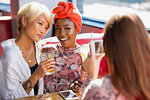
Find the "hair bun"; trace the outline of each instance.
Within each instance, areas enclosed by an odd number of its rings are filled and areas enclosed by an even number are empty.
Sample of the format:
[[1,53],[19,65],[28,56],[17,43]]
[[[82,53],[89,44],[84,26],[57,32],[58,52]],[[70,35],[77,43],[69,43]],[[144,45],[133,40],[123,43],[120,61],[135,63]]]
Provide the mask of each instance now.
[[[53,14],[64,15],[68,13],[70,8],[70,4],[69,4],[65,2],[60,2],[57,4],[57,8],[56,6],[52,11]],[[72,7],[73,7],[73,6],[72,5]]]
[[58,3],[56,7],[52,10],[52,13],[55,14],[54,20],[54,24],[55,24],[55,20],[58,19],[68,18],[74,22],[76,26],[76,29],[79,33],[82,25],[82,19],[80,13],[77,8],[75,8],[73,4],[70,2],[64,2],[62,1]]

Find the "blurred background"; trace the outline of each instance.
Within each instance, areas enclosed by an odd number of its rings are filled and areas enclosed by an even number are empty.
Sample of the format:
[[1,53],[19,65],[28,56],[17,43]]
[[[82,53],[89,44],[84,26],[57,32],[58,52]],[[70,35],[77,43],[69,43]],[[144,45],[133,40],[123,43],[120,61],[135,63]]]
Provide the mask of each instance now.
[[[142,20],[148,32],[150,33],[150,0],[0,0],[0,42],[7,39],[16,37],[17,33],[16,28],[17,30],[16,18],[18,17],[16,17],[18,9],[25,3],[34,1],[45,4],[49,9],[51,11],[56,6],[59,1],[66,1],[71,2],[75,5],[76,5],[82,15],[83,24],[82,27],[80,34],[85,33],[92,33],[90,32],[97,33],[102,33],[105,26],[105,22],[107,22],[112,15],[117,14],[130,13],[132,12],[137,14]],[[48,32],[44,38],[50,37],[55,35],[54,25],[52,24],[50,31]]]

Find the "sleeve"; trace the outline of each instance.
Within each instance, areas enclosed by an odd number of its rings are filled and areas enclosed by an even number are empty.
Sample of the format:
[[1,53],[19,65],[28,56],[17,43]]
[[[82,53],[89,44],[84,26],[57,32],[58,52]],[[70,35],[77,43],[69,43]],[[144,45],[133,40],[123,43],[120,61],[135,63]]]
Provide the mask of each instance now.
[[[82,100],[93,100],[98,99],[96,100],[101,100],[100,97],[100,88],[101,88],[99,84],[98,86],[98,81],[100,85],[101,83],[101,81],[97,80],[95,80],[94,84],[93,81],[92,81],[88,79],[87,78],[84,82],[83,87],[82,85],[83,93],[81,99]],[[85,89],[83,89],[84,86]]]
[[[66,82],[64,79],[64,82],[58,83],[53,80],[51,76],[52,75],[48,75],[44,76],[44,90],[48,93],[58,92],[62,90],[68,90],[69,88],[69,82]],[[58,78],[58,77],[57,76],[57,78]]]
[[[13,54],[8,53],[6,54],[5,54],[1,60],[1,65],[0,65],[2,69],[1,69],[0,73],[1,77],[1,83],[2,83],[0,87],[1,87],[1,90],[4,90],[0,92],[4,99],[10,99],[23,97],[31,95],[30,94],[28,95],[24,89],[22,85],[23,83],[23,81],[21,81],[26,79],[28,77],[23,77],[22,72],[25,72],[25,70],[21,72],[20,71],[22,70],[21,67],[24,67],[20,65],[16,58],[17,56]],[[20,78],[25,78],[22,79]]]
[[106,77],[105,77],[101,79],[97,79],[93,81],[91,81],[84,91],[82,95],[81,100],[96,100],[94,99],[99,100],[109,100],[113,99],[113,100],[115,99],[115,95],[113,91],[114,91],[114,89],[110,79]]

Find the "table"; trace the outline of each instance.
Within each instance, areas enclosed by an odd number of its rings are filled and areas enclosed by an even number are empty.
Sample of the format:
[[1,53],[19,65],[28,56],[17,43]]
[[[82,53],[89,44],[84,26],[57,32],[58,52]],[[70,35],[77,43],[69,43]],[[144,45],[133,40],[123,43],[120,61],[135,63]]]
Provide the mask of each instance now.
[[[41,95],[31,96],[22,98],[12,99],[10,100],[64,100],[59,94],[58,92],[54,93],[49,93]],[[80,97],[81,97],[81,94],[77,93],[75,94]]]

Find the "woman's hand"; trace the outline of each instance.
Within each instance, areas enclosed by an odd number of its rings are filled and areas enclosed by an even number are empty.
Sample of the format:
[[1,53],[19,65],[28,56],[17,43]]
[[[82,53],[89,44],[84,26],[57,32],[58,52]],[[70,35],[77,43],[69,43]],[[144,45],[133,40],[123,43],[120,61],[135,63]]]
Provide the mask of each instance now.
[[98,75],[99,69],[99,65],[101,58],[105,55],[103,54],[96,58],[91,47],[91,44],[90,46],[90,53],[89,53],[87,58],[83,63],[83,65],[85,68],[88,76],[87,77],[91,79],[96,79]]
[[80,91],[81,85],[84,83],[80,80],[79,80],[72,82],[69,86],[69,88],[75,92],[75,93],[79,93]]
[[45,75],[46,73],[55,69],[55,63],[56,63],[54,59],[55,58],[51,58],[49,59],[48,59],[44,61],[41,62],[38,67],[34,73],[35,75],[36,73],[36,77],[39,79]]

